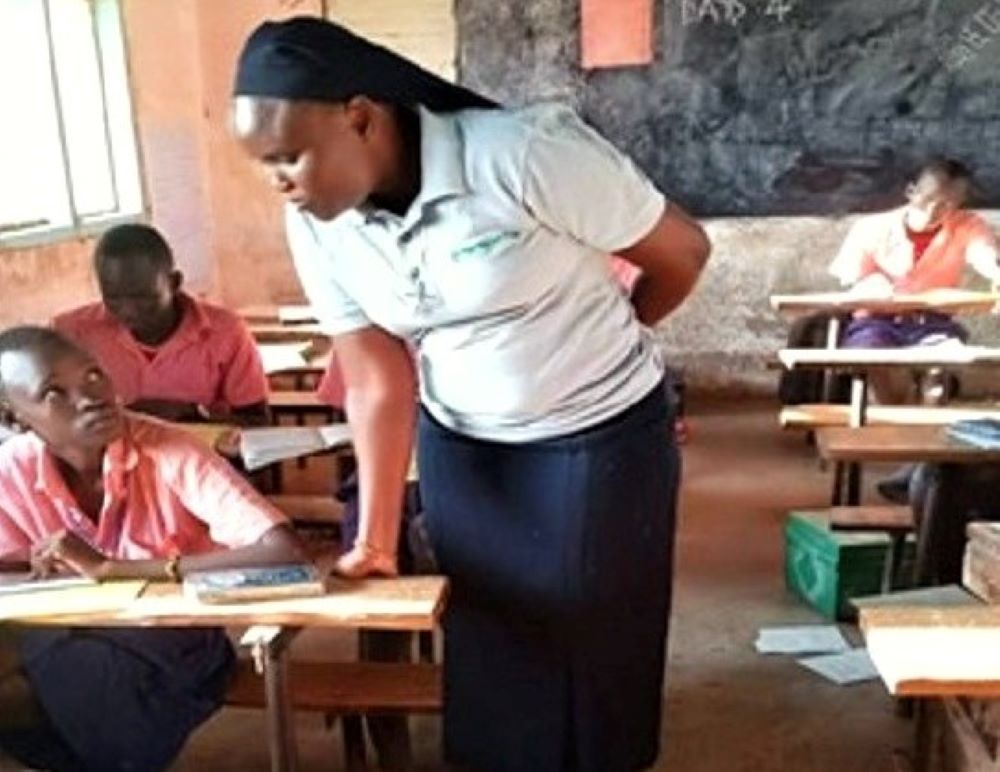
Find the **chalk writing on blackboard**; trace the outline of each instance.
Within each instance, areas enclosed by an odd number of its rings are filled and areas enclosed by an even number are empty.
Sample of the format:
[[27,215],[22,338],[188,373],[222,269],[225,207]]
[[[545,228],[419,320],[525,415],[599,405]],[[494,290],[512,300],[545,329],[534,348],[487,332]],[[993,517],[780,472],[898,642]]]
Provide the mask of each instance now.
[[1000,38],[1000,0],[990,0],[970,16],[961,28],[956,41],[950,46],[945,46],[938,49],[938,57],[949,71],[956,72],[975,60],[983,49]]
[[703,23],[738,25],[750,14],[768,17],[783,23],[794,10],[796,0],[681,0],[682,22],[684,26]]

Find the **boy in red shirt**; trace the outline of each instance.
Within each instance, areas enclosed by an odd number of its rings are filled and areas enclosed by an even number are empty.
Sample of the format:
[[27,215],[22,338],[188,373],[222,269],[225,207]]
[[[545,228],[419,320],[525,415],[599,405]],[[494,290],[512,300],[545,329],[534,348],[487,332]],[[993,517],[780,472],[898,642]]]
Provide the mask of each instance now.
[[120,396],[130,408],[171,420],[215,420],[254,424],[266,423],[268,384],[256,345],[245,323],[231,311],[197,300],[181,290],[183,275],[176,269],[169,245],[155,229],[145,225],[127,224],[110,229],[101,237],[95,249],[94,264],[103,302],[90,304],[55,317],[52,325],[89,351],[112,380]]

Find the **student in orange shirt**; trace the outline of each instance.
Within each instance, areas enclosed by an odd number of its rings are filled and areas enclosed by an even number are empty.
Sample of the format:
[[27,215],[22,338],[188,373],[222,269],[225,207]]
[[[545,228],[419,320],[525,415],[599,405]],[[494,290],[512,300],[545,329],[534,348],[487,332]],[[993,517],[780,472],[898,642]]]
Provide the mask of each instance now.
[[[193,570],[303,562],[305,553],[285,517],[224,462],[187,433],[155,420],[124,413],[110,380],[92,357],[50,328],[22,327],[0,332],[0,406],[6,419],[24,431],[0,446],[0,562],[9,570],[31,568],[36,575],[64,571],[97,579],[153,579],[177,581]],[[165,769],[192,731],[220,707],[234,659],[229,642],[221,629],[47,629],[0,632],[0,748],[32,767],[91,772],[141,771]]]
[[169,245],[153,227],[129,223],[111,229],[102,236],[95,249],[94,264],[102,300],[57,316],[52,326],[77,341],[95,357],[114,384],[119,395],[130,408],[171,420],[216,420],[255,424],[267,422],[268,384],[256,345],[245,323],[233,312],[198,300],[182,291],[183,275],[176,269]]

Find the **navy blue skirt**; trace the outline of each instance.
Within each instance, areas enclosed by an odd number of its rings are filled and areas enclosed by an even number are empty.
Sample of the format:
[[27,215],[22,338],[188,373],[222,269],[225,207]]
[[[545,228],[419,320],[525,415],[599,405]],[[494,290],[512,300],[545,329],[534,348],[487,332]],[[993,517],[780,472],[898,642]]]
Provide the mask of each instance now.
[[181,749],[189,734],[221,706],[235,660],[231,646],[222,629],[106,629],[26,630],[21,637],[20,653],[22,668],[47,718],[46,724],[25,731],[0,733],[0,747],[27,765],[59,772],[151,772],[165,769]]
[[445,620],[445,752],[449,761],[481,770],[617,772],[651,766],[658,753],[667,628],[670,608],[675,505],[680,467],[665,390],[660,387],[612,421],[569,436],[522,445],[475,440],[448,430],[422,410],[419,428],[421,490],[429,532],[441,570],[452,580]]

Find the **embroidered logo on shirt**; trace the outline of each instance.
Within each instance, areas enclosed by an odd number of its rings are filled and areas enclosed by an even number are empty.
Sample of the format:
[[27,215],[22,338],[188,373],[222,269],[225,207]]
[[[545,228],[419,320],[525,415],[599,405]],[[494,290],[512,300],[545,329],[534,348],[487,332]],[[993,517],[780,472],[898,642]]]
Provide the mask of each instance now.
[[520,232],[512,230],[507,230],[487,234],[476,240],[462,245],[452,251],[452,259],[461,259],[486,256],[495,252],[501,247],[506,245],[520,237]]

